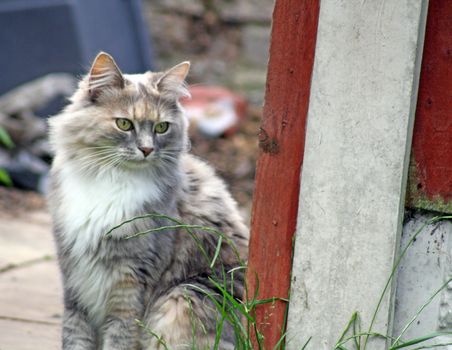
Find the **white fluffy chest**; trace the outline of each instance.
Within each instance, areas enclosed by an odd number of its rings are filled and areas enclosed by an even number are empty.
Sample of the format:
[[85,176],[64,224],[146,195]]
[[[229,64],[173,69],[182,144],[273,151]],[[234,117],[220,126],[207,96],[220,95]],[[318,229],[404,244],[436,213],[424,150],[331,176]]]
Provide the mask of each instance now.
[[94,248],[98,245],[99,241],[108,230],[141,211],[144,203],[157,200],[161,194],[158,186],[153,179],[140,173],[132,176],[124,176],[124,174],[106,174],[101,178],[94,179],[82,177],[69,168],[62,172],[61,184],[62,198],[61,206],[57,209],[64,228],[62,234],[64,242],[72,244],[72,253],[79,257],[83,255],[88,249]]

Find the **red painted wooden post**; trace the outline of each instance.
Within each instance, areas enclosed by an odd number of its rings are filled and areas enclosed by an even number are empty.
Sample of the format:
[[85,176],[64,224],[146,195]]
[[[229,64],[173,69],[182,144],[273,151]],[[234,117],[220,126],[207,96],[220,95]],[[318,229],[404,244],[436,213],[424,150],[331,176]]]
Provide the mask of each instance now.
[[408,206],[434,210],[446,213],[452,213],[452,0],[430,0],[429,5],[419,90],[412,149],[412,162],[411,166],[408,193]]
[[[254,290],[259,282],[259,299],[275,297],[287,298],[290,286],[290,275],[292,263],[292,240],[295,232],[298,206],[300,172],[304,150],[306,120],[307,116],[317,30],[319,7],[319,0],[277,0],[274,8],[272,33],[263,118],[259,135],[260,155],[257,163],[256,186],[253,202],[248,280],[249,300],[253,297]],[[256,316],[259,331],[264,335],[264,349],[272,349],[280,338],[283,330],[287,303],[277,302],[271,305],[258,306]]]

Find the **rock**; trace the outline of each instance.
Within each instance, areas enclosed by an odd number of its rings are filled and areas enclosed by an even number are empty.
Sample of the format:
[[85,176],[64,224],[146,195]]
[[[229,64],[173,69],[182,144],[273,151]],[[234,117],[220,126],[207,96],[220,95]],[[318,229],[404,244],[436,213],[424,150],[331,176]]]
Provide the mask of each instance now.
[[52,100],[59,96],[68,96],[74,92],[76,79],[67,73],[54,73],[22,85],[5,94],[0,97],[0,124],[14,142],[15,146],[7,150],[3,148],[0,155],[0,167],[7,172],[13,183],[17,187],[29,190],[43,191],[45,180],[49,167],[48,162],[51,156],[51,151],[47,139],[47,127],[45,119],[38,117],[36,111],[44,107]]
[[268,63],[269,51],[269,47],[270,27],[266,26],[252,24],[244,26],[243,31],[242,39],[243,55],[243,59],[252,64],[256,65],[261,66],[265,69]]
[[76,79],[72,75],[65,73],[53,73],[20,86],[1,96],[0,97],[0,111],[4,117],[4,115],[11,115],[25,112],[29,112],[44,107],[47,102],[58,95],[64,95],[68,96],[74,92]]
[[271,21],[274,2],[274,0],[249,0],[245,1],[235,0],[230,1],[218,1],[217,6],[216,4],[220,17],[224,20],[244,23],[245,22],[260,22],[269,25]]

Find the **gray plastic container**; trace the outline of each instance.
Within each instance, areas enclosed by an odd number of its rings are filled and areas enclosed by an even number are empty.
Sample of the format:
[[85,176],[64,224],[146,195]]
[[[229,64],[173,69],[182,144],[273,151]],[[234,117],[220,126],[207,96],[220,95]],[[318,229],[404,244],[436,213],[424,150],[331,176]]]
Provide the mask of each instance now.
[[77,76],[87,71],[91,62],[98,52],[102,50],[112,54],[123,71],[129,73],[141,72],[152,68],[152,56],[150,40],[142,15],[142,5],[140,0],[0,0],[0,95],[21,84],[52,72],[67,72]]

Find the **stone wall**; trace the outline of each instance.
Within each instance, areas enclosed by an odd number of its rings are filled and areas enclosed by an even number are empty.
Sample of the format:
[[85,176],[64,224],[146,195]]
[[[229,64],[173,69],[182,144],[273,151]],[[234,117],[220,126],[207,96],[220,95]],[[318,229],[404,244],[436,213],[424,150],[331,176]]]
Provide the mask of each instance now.
[[144,0],[145,16],[149,25],[153,43],[157,68],[163,69],[184,60],[190,60],[192,64],[192,69],[189,83],[212,84],[220,84],[244,93],[251,101],[260,104],[263,100],[266,72],[273,0],[250,0],[244,1],[230,0]]

